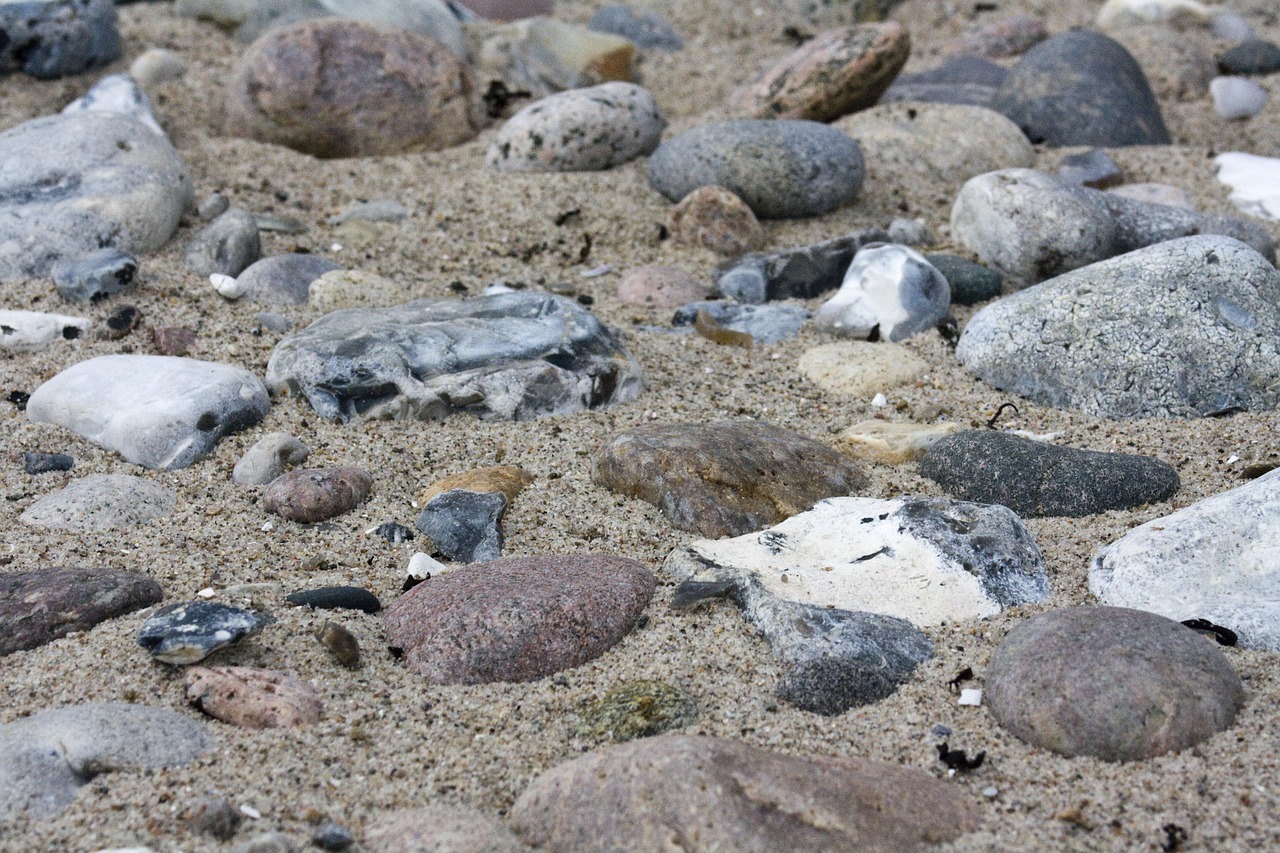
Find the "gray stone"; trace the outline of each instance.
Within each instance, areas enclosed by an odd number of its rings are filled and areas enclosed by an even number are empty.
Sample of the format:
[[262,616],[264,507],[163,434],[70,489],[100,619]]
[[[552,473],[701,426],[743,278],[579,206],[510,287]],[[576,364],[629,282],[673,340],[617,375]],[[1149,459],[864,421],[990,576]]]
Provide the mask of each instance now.
[[232,480],[241,485],[267,485],[284,473],[287,466],[303,464],[311,453],[310,448],[297,439],[284,432],[274,432],[265,436],[253,445],[238,461],[232,473]]
[[877,340],[901,341],[937,326],[948,314],[950,307],[950,289],[947,279],[917,252],[907,246],[871,244],[859,250],[852,261],[839,291],[820,307],[814,317],[814,326],[820,330],[843,337]]
[[239,275],[259,258],[261,250],[259,231],[256,220],[252,214],[235,207],[223,213],[193,236],[184,251],[184,264],[199,275],[221,274],[235,277]]
[[151,468],[184,468],[209,453],[223,436],[256,423],[266,415],[270,405],[266,389],[258,378],[243,368],[179,357],[140,355],[107,355],[77,363],[39,386],[28,401],[27,418],[34,423],[53,423],[68,429],[90,442],[119,453],[125,460]]
[[1123,178],[1119,167],[1106,151],[1096,148],[1091,148],[1081,152],[1064,156],[1058,162],[1056,176],[1063,184],[1086,186],[1098,189],[1104,189],[1120,183]]
[[1236,75],[1269,75],[1280,71],[1280,46],[1270,41],[1258,39],[1247,39],[1237,44],[1223,53],[1217,60],[1219,69],[1225,74]]
[[146,575],[102,569],[65,568],[45,568],[36,570],[0,573],[0,656],[39,647],[72,632],[88,630],[99,623],[159,602],[163,595],[160,585]]
[[91,325],[87,318],[41,312],[0,310],[0,350],[34,351],[59,341],[76,340],[85,334]]
[[74,460],[70,455],[57,453],[25,452],[22,455],[24,472],[30,475],[35,475],[59,471],[70,471],[74,466]]
[[311,284],[326,273],[342,269],[340,265],[321,256],[299,253],[292,253],[264,258],[249,265],[238,277],[238,281],[243,288],[246,297],[256,302],[274,305],[298,305],[307,303]]
[[634,400],[641,390],[640,367],[611,331],[586,310],[566,298],[535,292],[519,292],[461,300],[423,300],[385,309],[354,309],[332,313],[278,343],[271,356],[266,376],[270,389],[304,395],[321,416],[346,420],[359,416],[439,419],[455,411],[466,410],[490,419],[524,420]]
[[230,200],[220,192],[214,192],[197,204],[197,216],[203,221],[209,222],[226,212],[230,207]]
[[1111,761],[1139,760],[1189,748],[1228,728],[1244,703],[1244,690],[1231,664],[1212,642],[1173,620],[1141,611],[1108,607],[1076,607],[1039,614],[1015,626],[997,648],[985,675],[986,703],[999,724],[1029,744],[1070,756],[1088,755]]
[[353,205],[327,220],[330,225],[339,225],[349,221],[382,222],[401,222],[411,214],[410,209],[394,199],[382,198]]
[[767,301],[791,298],[810,298],[838,288],[857,250],[871,243],[889,241],[887,232],[875,227],[860,229],[843,236],[815,244],[761,253],[747,254],[719,268],[716,275],[716,287],[720,293],[741,303],[754,305]]
[[251,11],[234,26],[235,40],[241,44],[249,45],[255,42],[267,31],[332,15],[319,0],[251,0]]
[[988,108],[997,91],[1008,75],[1008,68],[977,56],[964,55],[947,60],[941,65],[929,70],[899,75],[881,97],[880,103],[915,102],[978,106]]
[[81,72],[114,61],[120,55],[120,37],[115,6],[112,0],[8,0],[0,6],[0,74],[20,71],[41,79],[53,79]]
[[343,851],[355,844],[355,837],[351,830],[337,823],[329,821],[315,828],[311,836],[311,843],[323,850],[330,851]]
[[999,272],[956,255],[931,253],[924,255],[925,259],[947,279],[951,292],[952,304],[971,305],[1001,296],[1003,279]]
[[84,111],[95,111],[121,114],[141,122],[159,136],[168,138],[155,117],[151,100],[134,79],[126,74],[114,74],[103,78],[83,95],[63,108],[62,113],[69,114]]
[[1260,112],[1269,100],[1267,90],[1254,81],[1244,77],[1232,76],[1218,76],[1211,81],[1209,87],[1216,113],[1223,118],[1230,120],[1250,118]]
[[507,496],[500,492],[476,492],[463,489],[454,489],[433,497],[420,513],[415,525],[418,530],[430,538],[437,551],[447,559],[467,563],[495,560],[500,556],[503,540],[500,524],[508,504]]
[[751,335],[759,343],[770,344],[794,338],[810,316],[810,311],[796,305],[748,305],[722,301],[702,301],[683,306],[676,311],[672,319],[672,325],[679,327],[693,326],[699,311],[704,311],[717,323],[727,329]]
[[678,201],[699,186],[719,185],[736,194],[761,218],[792,218],[814,216],[830,212],[852,201],[863,184],[864,170],[862,154],[858,144],[843,132],[818,122],[799,120],[736,120],[698,126],[663,142],[648,159],[647,172],[651,186],[673,201]]
[[176,493],[162,485],[128,475],[114,474],[88,476],[71,482],[64,488],[34,501],[19,517],[19,521],[30,526],[48,529],[105,530],[136,526],[171,513],[176,501]]
[[680,51],[684,45],[683,39],[659,13],[650,9],[611,3],[600,8],[587,23],[588,28],[595,31],[617,35],[627,39],[644,49],[671,51]]
[[267,624],[267,619],[253,612],[209,601],[196,600],[172,604],[162,608],[147,618],[137,635],[137,642],[156,660],[175,665],[185,665],[201,661],[210,654],[257,632]]
[[1280,276],[1267,260],[1245,244],[1227,237],[1198,236],[1169,241],[1091,265],[1000,300],[979,311],[967,324],[955,352],[961,363],[990,384],[1049,406],[1078,409],[1104,418],[1197,417],[1237,409],[1268,411],[1280,404]]
[[391,812],[370,822],[361,842],[372,853],[463,853],[529,853],[532,849],[523,844],[505,824],[488,815],[468,807],[447,805],[437,802],[427,806]]
[[52,265],[51,273],[60,296],[66,301],[94,301],[121,293],[135,279],[139,266],[135,258],[115,248],[104,248],[82,255],[64,258]]
[[1211,23],[1211,33],[1217,38],[1236,43],[1247,41],[1256,37],[1254,30],[1245,18],[1237,12],[1223,10],[1216,13]]

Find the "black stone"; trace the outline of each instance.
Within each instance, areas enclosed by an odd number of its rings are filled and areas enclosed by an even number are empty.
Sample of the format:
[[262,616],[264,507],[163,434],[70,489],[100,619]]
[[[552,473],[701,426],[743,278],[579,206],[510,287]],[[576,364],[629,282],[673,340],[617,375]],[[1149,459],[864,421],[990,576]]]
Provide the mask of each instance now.
[[326,851],[342,851],[350,847],[355,841],[354,836],[350,830],[336,823],[328,822],[316,828],[311,837],[312,844]]
[[493,560],[500,556],[502,541],[500,522],[508,503],[506,496],[500,492],[474,492],[463,489],[455,489],[435,496],[423,509],[416,522],[417,529],[429,537],[440,554],[450,560],[469,563]]
[[74,461],[70,455],[54,453],[30,452],[23,452],[24,472],[31,475],[60,471],[67,471],[73,469]]
[[320,609],[348,609],[359,610],[370,614],[379,612],[381,608],[378,598],[367,589],[353,586],[330,586],[307,590],[301,590],[287,595],[286,600],[292,604]]
[[1002,291],[1002,277],[1000,273],[990,268],[958,256],[947,254],[925,254],[926,260],[943,274],[951,287],[951,300],[953,304],[971,305],[999,297]]
[[1280,47],[1270,41],[1258,39],[1251,39],[1240,43],[1223,53],[1218,60],[1218,67],[1224,74],[1237,75],[1267,75],[1280,71]]
[[791,298],[811,298],[838,288],[854,256],[862,247],[875,242],[891,242],[889,235],[882,229],[871,227],[816,244],[763,253],[747,254],[719,268],[716,274],[716,289],[725,296],[744,304],[758,304],[768,301]]
[[216,650],[236,642],[260,630],[269,620],[259,614],[222,604],[201,600],[171,604],[158,610],[145,621],[137,636],[137,642],[156,659],[170,664],[187,664],[197,662]]
[[384,522],[375,529],[374,533],[388,542],[392,544],[398,544],[415,539],[415,535],[412,529],[395,522]]

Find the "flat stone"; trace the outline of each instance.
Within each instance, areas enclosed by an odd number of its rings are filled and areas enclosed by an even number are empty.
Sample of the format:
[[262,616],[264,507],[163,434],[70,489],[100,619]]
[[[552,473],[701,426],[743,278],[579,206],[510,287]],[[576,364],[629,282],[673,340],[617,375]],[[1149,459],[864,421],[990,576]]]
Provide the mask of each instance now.
[[1280,158],[1265,157],[1243,152],[1226,152],[1217,156],[1213,161],[1219,181],[1231,189],[1229,200],[1240,210],[1250,215],[1269,221],[1280,221]]
[[870,343],[862,341],[841,341],[810,348],[803,352],[798,363],[799,372],[807,379],[829,393],[852,397],[869,398],[878,393],[917,381],[929,369],[929,365],[911,350],[900,345],[888,343]]
[[289,603],[300,606],[307,606],[317,609],[353,609],[372,614],[381,611],[381,605],[377,597],[370,591],[361,587],[349,586],[327,586],[318,588],[294,592],[285,597]]
[[1217,61],[1219,69],[1225,74],[1238,75],[1269,75],[1280,71],[1280,46],[1270,41],[1255,38],[1240,42],[1220,55]]
[[308,302],[312,284],[326,274],[343,269],[340,265],[321,256],[299,253],[290,253],[261,259],[251,264],[238,277],[238,282],[243,289],[246,297],[256,302],[274,305],[300,305]]
[[210,654],[257,632],[267,623],[266,619],[257,613],[214,602],[196,600],[168,605],[158,610],[146,619],[137,636],[137,642],[156,660],[175,665],[185,665],[201,661]]
[[588,29],[619,36],[628,39],[642,49],[668,51],[680,51],[684,45],[683,39],[658,12],[645,8],[614,3],[601,6],[587,23]]
[[704,312],[717,324],[730,331],[748,334],[758,343],[770,344],[794,338],[810,318],[810,312],[800,306],[783,304],[747,305],[723,301],[703,301],[682,306],[673,314],[672,325],[679,327],[694,326],[699,312]]
[[118,453],[126,460],[150,468],[176,469],[186,467],[210,452],[221,437],[261,421],[270,407],[266,389],[258,378],[243,368],[185,358],[143,355],[106,355],[77,363],[48,380],[33,392],[27,406],[27,418],[34,423],[54,423],[95,444]]
[[[479,850],[488,853],[529,853],[532,849],[524,844],[504,823],[484,813],[468,807],[436,803],[427,806],[391,812],[371,821],[363,834],[362,845],[373,853],[420,853],[429,849],[433,853],[474,853]],[[467,0],[473,4],[480,0]]]
[[906,246],[894,244],[881,245],[873,244],[859,250],[853,259],[838,292],[825,302],[814,315],[814,326],[820,330],[837,336],[871,340],[883,339],[897,342],[934,328],[947,316],[950,308],[950,289],[946,278],[916,251]]
[[1228,728],[1244,702],[1244,690],[1231,664],[1212,642],[1177,622],[1143,611],[1109,607],[1075,607],[1039,614],[1015,626],[996,649],[985,676],[985,702],[1000,725],[1031,745],[1069,756],[1087,755],[1111,761],[1132,761],[1187,749]]
[[555,557],[515,557],[481,563],[421,582],[386,609],[384,623],[388,644],[402,650],[405,663],[432,684],[474,684],[531,681],[598,658],[632,630],[656,588],[654,576],[642,563],[622,557],[576,555]]
[[133,256],[111,247],[60,260],[52,266],[51,273],[60,296],[67,301],[95,301],[121,293],[134,281],[139,267],[138,261]]
[[501,492],[477,492],[464,489],[454,489],[436,495],[424,506],[414,526],[432,541],[437,552],[448,560],[469,563],[493,560],[500,556],[503,541],[501,522],[509,501]]
[[611,689],[598,701],[581,711],[582,721],[575,732],[581,737],[618,743],[643,737],[649,737],[690,724],[698,718],[698,705],[696,699],[682,688],[662,681],[648,680],[627,681]]
[[99,623],[159,602],[163,595],[160,585],[146,575],[102,569],[72,568],[45,568],[36,570],[0,573],[0,656],[39,647],[73,632],[87,631]]
[[646,265],[628,271],[617,284],[617,298],[625,304],[659,308],[673,308],[708,297],[711,293],[711,287],[680,267],[657,265]]
[[723,255],[737,256],[761,247],[765,238],[764,231],[756,216],[740,197],[721,186],[704,186],[693,190],[676,204],[669,213],[666,225],[673,239],[679,244],[703,247]]
[[929,253],[924,255],[925,259],[947,279],[951,292],[952,304],[971,305],[1001,296],[1003,278],[1000,273],[987,267],[956,255]]
[[176,493],[162,485],[128,475],[113,474],[88,476],[71,482],[63,489],[36,499],[19,517],[19,521],[27,525],[44,529],[105,530],[137,526],[169,514],[176,503]]
[[0,349],[27,352],[41,349],[55,342],[79,339],[86,333],[92,323],[86,318],[51,313],[17,310],[0,310]]
[[864,228],[842,236],[814,244],[762,253],[749,254],[719,268],[716,275],[716,288],[723,295],[744,304],[759,304],[769,300],[792,298],[810,298],[838,288],[856,252],[869,243],[890,241],[887,232],[879,228]]
[[581,756],[539,775],[512,806],[511,821],[523,838],[541,849],[586,851],[679,849],[693,853],[728,850],[756,853],[784,850],[808,853],[837,850],[875,852],[919,850],[957,837],[979,826],[979,810],[956,788],[920,770],[857,758],[781,754],[729,739],[670,735],[640,740]]
[[288,466],[302,464],[310,455],[310,448],[289,434],[281,432],[274,432],[266,435],[252,446],[236,464],[232,474],[233,481],[241,485],[267,485],[282,475]]
[[790,431],[763,423],[747,421],[643,426],[615,434],[597,450],[593,463],[592,480],[610,490],[659,506],[673,526],[712,538],[738,535],[758,530],[805,510],[823,498],[850,493],[867,485],[866,477],[854,463],[827,446]]
[[357,309],[326,315],[300,332],[284,338],[271,353],[266,380],[275,393],[303,394],[322,417],[349,420],[356,416],[439,419],[461,409],[488,419],[525,420],[635,400],[641,389],[640,366],[606,326],[570,299],[529,291],[459,300],[423,300],[385,309]]
[[190,667],[185,674],[186,698],[191,704],[208,715],[227,723],[244,728],[256,729],[293,727],[319,722],[324,706],[316,687],[289,674],[266,669],[236,666],[217,667]]
[[36,475],[54,472],[71,470],[74,466],[74,460],[70,455],[57,453],[29,452],[24,452],[22,456],[24,472],[30,475]]
[[898,464],[922,459],[928,450],[941,439],[960,431],[959,425],[953,422],[922,424],[876,420],[866,420],[853,425],[839,435],[835,445],[836,449],[853,458],[887,464]]
[[1232,120],[1249,118],[1259,113],[1267,103],[1268,95],[1266,89],[1248,78],[1235,76],[1218,76],[1210,82],[1209,90],[1213,99],[1215,112],[1224,119]]
[[84,111],[94,111],[120,114],[131,118],[145,125],[157,135],[168,138],[156,119],[150,98],[133,78],[125,74],[113,74],[102,78],[83,95],[70,103],[61,110],[64,115]]
[[115,60],[120,55],[120,41],[115,4],[110,0],[10,0],[0,5],[0,31],[6,36],[0,48],[0,75],[19,71],[40,79],[53,79],[82,72]]
[[969,30],[947,44],[944,50],[949,53],[960,55],[974,55],[990,59],[1017,56],[1050,36],[1044,18],[1028,14],[1014,14]]
[[366,271],[338,269],[325,272],[309,284],[309,303],[319,311],[324,313],[351,308],[376,308],[387,307],[402,303],[408,294],[408,288],[391,280]]
[[198,275],[207,276],[215,273],[235,277],[260,258],[261,248],[259,232],[256,221],[252,214],[237,208],[232,208],[223,213],[194,235],[184,251],[184,264]]
[[293,470],[281,475],[269,484],[263,494],[263,509],[290,520],[308,524],[326,520],[350,511],[366,500],[372,489],[373,481],[369,473],[360,468],[350,467],[331,467],[327,468]]

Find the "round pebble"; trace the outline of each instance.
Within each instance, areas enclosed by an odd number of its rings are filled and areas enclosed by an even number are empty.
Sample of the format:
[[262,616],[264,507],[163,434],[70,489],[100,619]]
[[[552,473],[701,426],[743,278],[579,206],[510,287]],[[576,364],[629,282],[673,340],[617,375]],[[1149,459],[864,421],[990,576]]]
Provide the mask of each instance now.
[[301,523],[313,523],[329,519],[353,509],[367,498],[374,482],[368,472],[354,467],[297,470],[283,474],[268,485],[263,496],[263,508],[284,518]]
[[620,281],[617,288],[618,300],[628,304],[659,308],[673,308],[709,297],[712,288],[679,267],[655,265],[648,265],[630,271]]
[[1212,96],[1215,110],[1219,116],[1229,120],[1250,118],[1260,112],[1267,102],[1268,96],[1266,90],[1257,83],[1245,77],[1231,76],[1221,76],[1213,79],[1210,84],[1210,92]]
[[682,244],[701,246],[723,255],[736,256],[759,248],[765,240],[764,230],[752,210],[734,193],[720,186],[703,186],[692,191],[677,203],[668,214],[667,227],[673,239]]

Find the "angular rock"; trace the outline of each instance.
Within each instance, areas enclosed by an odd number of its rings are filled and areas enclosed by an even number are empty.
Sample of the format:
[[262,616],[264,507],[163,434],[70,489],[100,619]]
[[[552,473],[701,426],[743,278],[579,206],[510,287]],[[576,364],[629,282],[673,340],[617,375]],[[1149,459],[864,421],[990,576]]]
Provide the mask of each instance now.
[[716,288],[722,294],[741,303],[754,304],[789,298],[809,298],[837,288],[857,251],[867,244],[889,241],[888,233],[878,228],[863,228],[843,236],[815,244],[770,252],[746,255],[717,270]]
[[[938,441],[959,431],[959,425],[953,422],[944,422],[933,424],[921,424],[875,420],[867,420],[853,425],[838,436],[836,448],[847,455],[857,459],[864,459],[886,464],[897,464],[910,461],[919,461]],[[991,504],[999,501],[983,501]]]
[[95,301],[118,294],[134,281],[139,265],[135,258],[115,248],[105,248],[77,256],[65,258],[52,266],[51,273],[60,296],[67,301]]
[[316,469],[301,469],[282,474],[269,484],[263,494],[263,508],[289,520],[308,524],[326,520],[349,511],[365,501],[372,489],[373,479],[367,471],[353,467],[332,467]]
[[501,521],[509,502],[501,492],[480,493],[463,489],[454,489],[438,495],[425,505],[416,522],[415,527],[430,539],[439,553],[447,559],[459,562],[471,563],[498,559],[503,543]]
[[709,286],[679,267],[655,265],[646,265],[628,271],[617,284],[617,296],[619,301],[631,305],[660,308],[673,308],[708,297],[712,290]]
[[1015,626],[996,649],[985,677],[985,701],[999,724],[1031,745],[1069,756],[1088,755],[1111,761],[1133,761],[1186,749],[1229,727],[1244,703],[1244,690],[1231,664],[1212,642],[1177,622],[1143,611],[1108,607],[1075,607],[1039,614]]
[[952,304],[971,305],[1001,296],[1003,277],[996,271],[956,255],[931,253],[924,255],[925,259],[947,279],[951,292]]
[[1021,54],[1048,37],[1049,33],[1043,18],[1027,14],[1016,14],[995,21],[989,24],[969,30],[946,45],[946,52],[959,55],[974,55],[990,59],[1014,56]]
[[19,351],[35,351],[57,341],[74,340],[80,338],[90,328],[90,321],[86,318],[49,313],[17,310],[0,310],[0,349]]
[[268,620],[256,613],[227,605],[201,600],[169,604],[146,618],[137,636],[137,642],[156,660],[175,665],[185,665],[198,662],[217,650],[230,645],[261,630]]
[[210,716],[236,726],[253,729],[294,727],[318,722],[322,716],[324,704],[314,686],[286,673],[251,667],[224,666],[220,667],[192,667],[187,670],[185,680],[187,701]]
[[884,104],[904,101],[968,105],[990,108],[996,92],[1008,76],[1008,68],[980,57],[964,55],[948,60],[941,65],[926,71],[900,75],[881,97],[880,102]]
[[71,482],[63,489],[47,495],[33,502],[18,518],[25,525],[47,529],[104,530],[137,526],[166,515],[173,510],[177,493],[159,484],[128,475],[113,474],[88,476]]
[[300,253],[290,253],[261,259],[248,266],[238,278],[238,283],[243,287],[245,295],[256,302],[275,305],[299,305],[308,302],[311,285],[325,274],[343,269],[340,265],[320,256]]
[[310,449],[299,440],[284,432],[274,432],[265,436],[253,445],[236,464],[232,474],[233,481],[241,485],[267,485],[282,475],[288,466],[303,464],[310,454]]
[[160,585],[146,575],[105,569],[46,568],[29,571],[0,573],[0,656],[39,647],[73,632],[86,631],[99,623],[159,602],[163,595]]
[[1269,75],[1280,71],[1280,46],[1273,42],[1254,38],[1242,41],[1223,53],[1217,60],[1219,69],[1225,74],[1236,75]]
[[[428,806],[392,812],[370,822],[361,841],[373,853],[421,853],[428,850],[438,853],[473,853],[478,850],[487,853],[529,853],[532,849],[523,844],[505,824],[488,815],[468,807],[448,805],[438,802]],[[474,5],[479,0],[467,0]]]
[[696,699],[682,688],[661,681],[638,680],[625,682],[612,689],[601,699],[582,711],[582,721],[576,732],[581,737],[606,740],[617,743],[644,737],[650,737],[692,723],[698,717],[698,705]]
[[750,335],[757,343],[772,344],[795,337],[811,315],[807,310],[798,306],[780,304],[746,305],[722,301],[705,301],[685,305],[676,311],[672,319],[673,326],[694,326],[699,312],[704,312],[716,323],[726,329]]
[[847,495],[867,485],[867,478],[853,462],[825,445],[785,429],[752,421],[642,426],[613,435],[596,451],[591,478],[595,483],[622,494],[638,498],[661,508],[673,526],[712,538],[741,535],[773,524],[811,507],[817,501],[835,495]]
[[286,601],[298,606],[307,606],[318,609],[354,609],[371,614],[381,611],[381,605],[377,597],[370,591],[361,587],[347,586],[328,586],[313,589],[297,591],[286,596]]
[[761,247],[765,237],[763,229],[754,213],[737,195],[720,186],[703,186],[694,190],[678,202],[669,212],[666,225],[675,241],[684,245],[701,246],[723,255],[737,256]]
[[929,369],[929,365],[911,350],[896,344],[842,341],[811,348],[802,353],[797,366],[803,376],[824,390],[839,395],[870,398],[877,393],[914,382]]
[[950,307],[950,289],[946,278],[917,252],[906,246],[894,244],[871,244],[859,250],[851,263],[838,292],[824,303],[814,315],[814,324],[819,330],[840,336],[869,340],[901,341],[937,326],[948,314]]
[[589,30],[620,36],[627,39],[643,49],[670,51],[680,51],[684,45],[683,39],[658,12],[645,8],[634,8],[620,3],[612,3],[601,7],[586,24]]
[[168,138],[155,117],[151,100],[134,79],[127,74],[113,74],[103,78],[84,94],[62,109],[63,115],[84,111],[94,111],[120,114],[141,122],[159,136]]
[[184,253],[184,264],[197,274],[205,276],[216,273],[235,277],[259,259],[261,251],[259,232],[256,220],[251,213],[235,208],[223,213],[195,235],[188,244]]
[[402,649],[406,664],[433,684],[472,684],[531,681],[598,658],[631,631],[654,592],[655,576],[640,562],[620,557],[578,555],[556,557],[517,557],[481,563],[421,582],[386,609],[384,622],[387,640],[393,648]]
[[110,0],[9,0],[0,6],[0,32],[5,37],[0,45],[0,75],[20,71],[40,79],[53,79],[82,72],[115,60],[120,54],[120,41],[115,4]]
[[24,472],[30,475],[35,475],[60,471],[70,471],[74,466],[74,460],[70,455],[57,453],[26,452],[22,453]]
[[522,420],[627,402],[637,397],[641,388],[640,366],[601,322],[567,298],[533,292],[519,292],[461,300],[422,300],[387,309],[358,309],[330,314],[278,343],[271,356],[266,374],[269,388],[302,395],[325,418],[386,417],[437,419],[461,409],[492,419]]

